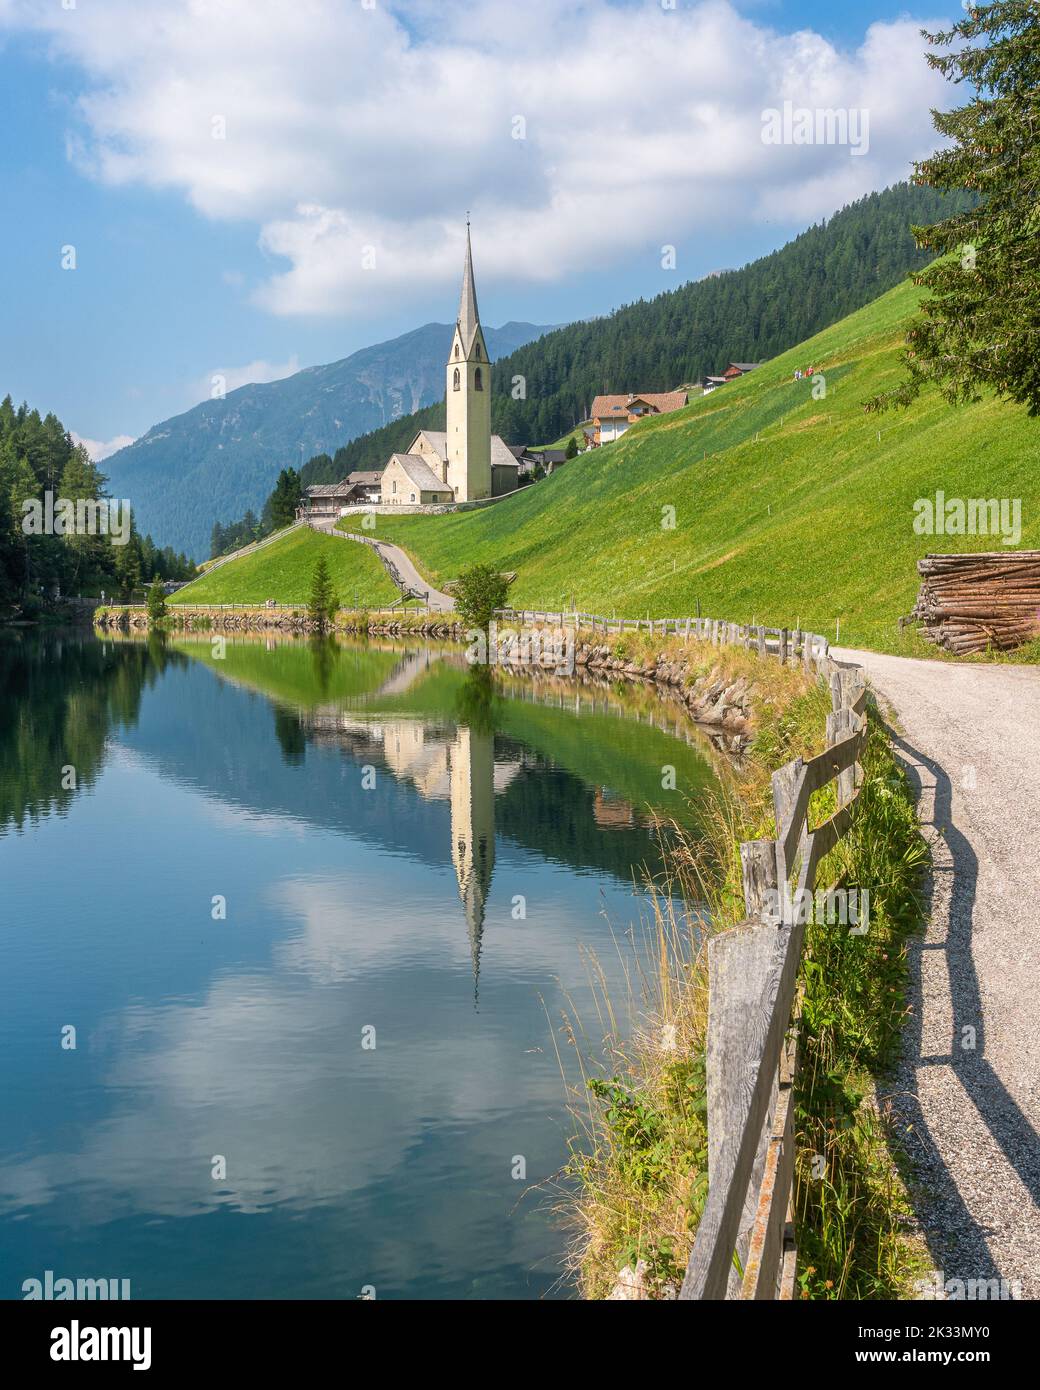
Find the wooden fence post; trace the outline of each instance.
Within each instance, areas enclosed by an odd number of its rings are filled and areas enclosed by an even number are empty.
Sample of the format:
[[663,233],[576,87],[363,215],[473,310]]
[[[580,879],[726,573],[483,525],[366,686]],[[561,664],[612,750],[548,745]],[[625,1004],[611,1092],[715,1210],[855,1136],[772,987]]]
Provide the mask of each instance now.
[[766,907],[770,905],[770,894],[777,890],[777,871],[775,842],[766,839],[741,843],[740,847],[743,886],[746,912],[750,921],[760,922],[764,919]]
[[[727,1169],[748,1118],[749,1092],[755,1081],[752,1074],[761,1052],[762,1036],[769,1011],[768,998],[775,967],[778,936],[776,927],[762,925],[723,932],[709,940],[709,1010],[706,1057],[709,1188],[729,1180]],[[743,1267],[755,1218],[772,1117],[778,1092],[778,1079],[774,1082],[739,1225],[736,1251]],[[726,1296],[736,1297],[742,1281],[735,1267],[730,1264]]]
[[[857,730],[857,720],[851,709],[843,708],[829,715],[827,719],[827,746],[831,747]],[[854,800],[856,783],[856,763],[839,773],[836,780],[837,794],[837,806],[839,810]]]

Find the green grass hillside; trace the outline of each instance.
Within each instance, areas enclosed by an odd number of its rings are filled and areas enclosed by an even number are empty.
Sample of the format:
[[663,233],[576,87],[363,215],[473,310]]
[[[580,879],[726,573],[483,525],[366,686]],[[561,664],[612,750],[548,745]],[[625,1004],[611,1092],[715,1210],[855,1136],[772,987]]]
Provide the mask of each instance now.
[[329,645],[316,652],[311,645],[273,644],[247,635],[229,640],[220,659],[215,656],[210,638],[174,637],[174,647],[208,666],[224,679],[259,692],[281,704],[309,711],[326,702],[356,701],[378,689],[391,676],[401,659],[400,650]]
[[[999,538],[915,535],[914,500],[936,496],[1022,498],[1022,547],[1040,549],[1040,484],[1036,478],[1040,420],[1030,420],[1023,409],[991,400],[954,410],[933,393],[904,412],[868,417],[862,402],[900,379],[899,350],[919,291],[906,284],[743,379],[683,410],[636,426],[619,442],[571,461],[553,476],[484,511],[436,517],[378,518],[376,535],[403,545],[433,581],[455,577],[463,566],[481,560],[519,573],[512,600],[519,606],[563,606],[630,616],[684,616],[697,611],[734,620],[795,624],[832,635],[840,618],[842,642],[905,651],[895,623],[912,608],[918,585],[916,559],[928,552],[1002,549]],[[810,381],[793,382],[794,369],[812,365],[826,374],[826,399],[814,400]]]
[[362,604],[374,607],[390,604],[400,596],[379,560],[369,547],[300,527],[281,540],[223,566],[176,592],[169,600],[173,605],[259,604],[271,599],[284,603],[307,604],[314,567],[320,554],[325,554],[341,606],[353,608],[356,594]]

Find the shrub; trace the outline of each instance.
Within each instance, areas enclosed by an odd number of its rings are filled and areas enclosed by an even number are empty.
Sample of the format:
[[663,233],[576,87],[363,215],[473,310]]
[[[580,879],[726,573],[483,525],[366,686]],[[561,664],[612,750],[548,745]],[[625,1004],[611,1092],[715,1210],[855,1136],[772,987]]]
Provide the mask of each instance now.
[[156,576],[147,594],[147,611],[150,628],[158,625],[166,618],[167,612],[165,593],[161,580]]
[[489,565],[478,564],[465,569],[454,587],[454,593],[456,612],[459,620],[466,628],[479,630],[486,633],[496,610],[506,605],[511,580]]

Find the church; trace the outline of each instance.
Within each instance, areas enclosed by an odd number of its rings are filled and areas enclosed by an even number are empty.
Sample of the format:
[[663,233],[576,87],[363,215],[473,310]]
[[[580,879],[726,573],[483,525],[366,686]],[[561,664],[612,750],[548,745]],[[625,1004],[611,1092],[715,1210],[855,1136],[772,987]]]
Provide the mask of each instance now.
[[480,501],[517,489],[517,460],[501,438],[491,434],[491,367],[479,318],[475,287],[470,230],[467,222],[466,254],[460,303],[446,370],[446,431],[421,430],[404,454],[393,454],[383,471],[380,488],[382,505],[412,505]]
[[460,302],[446,369],[446,430],[420,430],[404,453],[394,453],[378,476],[378,495],[372,474],[352,474],[341,483],[307,488],[306,504],[309,517],[333,519],[350,506],[413,507],[446,506],[483,501],[515,491],[518,485],[518,459],[501,438],[491,433],[491,392],[492,370],[477,307],[470,230],[467,220],[466,253]]

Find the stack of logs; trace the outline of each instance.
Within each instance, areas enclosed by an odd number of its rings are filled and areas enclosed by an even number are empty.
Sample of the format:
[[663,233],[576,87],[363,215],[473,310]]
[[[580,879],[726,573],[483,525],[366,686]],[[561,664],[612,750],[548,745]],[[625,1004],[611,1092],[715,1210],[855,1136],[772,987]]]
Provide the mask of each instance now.
[[1040,636],[1040,551],[927,556],[917,563],[923,582],[911,617],[924,623],[924,636],[943,648],[961,654],[993,649],[1009,650]]

